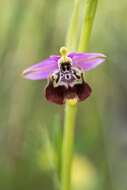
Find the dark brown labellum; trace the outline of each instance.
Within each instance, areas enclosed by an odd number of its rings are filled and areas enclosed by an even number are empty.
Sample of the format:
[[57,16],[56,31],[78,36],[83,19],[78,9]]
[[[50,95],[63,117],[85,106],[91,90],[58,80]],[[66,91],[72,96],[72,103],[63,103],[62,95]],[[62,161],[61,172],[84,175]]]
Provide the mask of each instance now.
[[74,67],[72,67],[70,63],[63,63],[58,71],[56,71],[51,75],[47,86],[45,90],[45,95],[48,101],[58,104],[64,104],[66,99],[71,99],[76,98],[79,100],[77,101],[82,101],[86,99],[90,94],[91,93],[91,89],[90,87],[84,80],[82,71],[78,68]]

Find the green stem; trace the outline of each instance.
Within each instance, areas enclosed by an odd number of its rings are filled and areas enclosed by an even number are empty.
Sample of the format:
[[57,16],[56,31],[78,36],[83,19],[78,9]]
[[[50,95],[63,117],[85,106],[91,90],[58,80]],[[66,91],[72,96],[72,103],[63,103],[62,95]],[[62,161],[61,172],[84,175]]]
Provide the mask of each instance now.
[[71,20],[69,29],[67,35],[66,41],[66,45],[69,50],[74,50],[76,48],[77,42],[77,34],[79,26],[80,9],[80,0],[75,0],[74,7]]
[[[77,104],[70,104],[68,99],[65,106],[65,112],[64,131],[63,142],[62,153],[61,180],[61,190],[71,190],[71,174],[72,162],[73,152],[74,138],[74,134],[75,122],[76,118]],[[93,22],[96,10],[97,2],[97,0],[87,0],[85,8],[85,12],[84,23],[82,28],[80,41],[79,46],[79,51],[86,51],[88,47],[91,33]],[[76,4],[75,5],[74,11],[72,19],[72,23],[69,30],[68,35],[67,42],[68,48],[76,47],[76,36],[77,30],[75,24],[76,24],[75,20],[75,18],[77,22],[77,14],[78,9],[76,9]],[[79,2],[78,0],[75,0],[75,3],[80,3]],[[73,40],[75,36],[75,41],[73,41]],[[71,44],[74,43],[74,45]],[[68,38],[70,37],[71,39]]]
[[63,141],[62,158],[62,175],[61,182],[62,186],[61,190],[70,190],[71,188],[71,174],[72,160],[73,152],[74,136],[74,132],[76,116],[77,107],[75,103],[75,105],[71,105],[68,103],[66,103],[65,110],[65,116],[64,133]]
[[92,30],[93,23],[95,16],[97,5],[98,0],[86,0],[85,3],[85,13],[84,17],[83,26],[81,31],[81,35],[79,45],[78,51],[88,51],[88,48],[91,34]]

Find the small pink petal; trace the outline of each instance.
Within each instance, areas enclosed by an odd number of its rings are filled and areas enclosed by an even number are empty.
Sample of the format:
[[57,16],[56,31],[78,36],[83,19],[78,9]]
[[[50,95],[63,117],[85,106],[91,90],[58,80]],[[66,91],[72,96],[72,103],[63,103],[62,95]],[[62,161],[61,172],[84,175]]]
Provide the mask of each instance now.
[[100,53],[70,53],[68,56],[72,58],[73,62],[74,65],[78,66],[82,69],[86,71],[93,69],[97,66],[105,61],[106,57],[104,54]]
[[35,64],[23,71],[23,74],[24,78],[32,80],[36,80],[47,79],[51,73],[58,69],[58,64],[57,64],[59,57],[60,56],[52,56],[48,58],[49,59],[44,60],[39,63]]

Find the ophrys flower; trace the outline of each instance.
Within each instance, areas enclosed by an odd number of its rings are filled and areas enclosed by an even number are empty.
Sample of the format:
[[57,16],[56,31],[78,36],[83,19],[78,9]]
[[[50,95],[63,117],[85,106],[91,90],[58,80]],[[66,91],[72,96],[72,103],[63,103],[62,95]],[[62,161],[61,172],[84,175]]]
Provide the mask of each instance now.
[[92,69],[93,69],[100,64],[104,62],[106,57],[104,54],[100,53],[82,53],[74,52],[68,53],[67,48],[63,47],[61,49],[60,47],[60,52],[61,56],[59,55],[53,55],[37,64],[33,65],[27,69],[23,71],[24,78],[32,80],[39,80],[48,79],[48,83],[45,90],[45,95],[48,101],[58,104],[64,104],[66,99],[77,99],[77,101],[82,101],[86,99],[90,94],[91,93],[91,89],[89,85],[85,82],[83,73]]

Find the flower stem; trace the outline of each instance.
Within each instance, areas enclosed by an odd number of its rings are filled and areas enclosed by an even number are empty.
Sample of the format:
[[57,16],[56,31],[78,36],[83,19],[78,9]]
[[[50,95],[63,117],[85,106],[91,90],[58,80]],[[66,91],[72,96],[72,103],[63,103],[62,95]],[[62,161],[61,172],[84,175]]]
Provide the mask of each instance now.
[[80,40],[79,45],[78,51],[88,51],[88,48],[91,34],[92,30],[93,23],[95,16],[97,5],[98,0],[86,0],[85,3],[85,8],[84,12],[85,10],[83,25],[82,27]]
[[62,184],[61,190],[70,190],[71,188],[71,174],[72,160],[73,152],[74,136],[74,132],[76,116],[77,107],[76,102],[74,105],[70,105],[70,104],[67,100],[65,108],[65,115],[64,132],[63,141],[62,158],[62,171],[61,186]]
[[69,29],[67,35],[66,41],[66,45],[70,50],[74,50],[76,48],[77,42],[77,34],[79,26],[80,9],[80,0],[75,0],[73,11],[71,20]]
[[[66,101],[65,110],[64,132],[63,140],[62,155],[61,182],[61,190],[71,190],[71,176],[72,160],[73,154],[74,136],[74,132],[76,116],[77,106],[77,102],[75,102],[75,98],[74,100],[68,100]],[[83,24],[81,34],[78,51],[86,51],[88,48],[91,32],[97,4],[97,0],[88,0],[84,2],[86,2],[85,9],[84,23]],[[75,18],[77,22],[77,20],[80,18],[77,18],[78,12],[79,7],[76,8],[77,2],[79,6],[79,0],[75,0],[75,5],[73,14],[72,19],[72,23],[69,30],[68,34],[67,43],[69,49],[76,47],[76,42],[77,30],[75,26],[76,22],[75,21]],[[72,38],[71,38],[69,42],[69,39],[71,36]],[[74,41],[71,39],[74,39],[75,36],[75,40]],[[74,44],[72,44],[72,40],[73,42]]]

